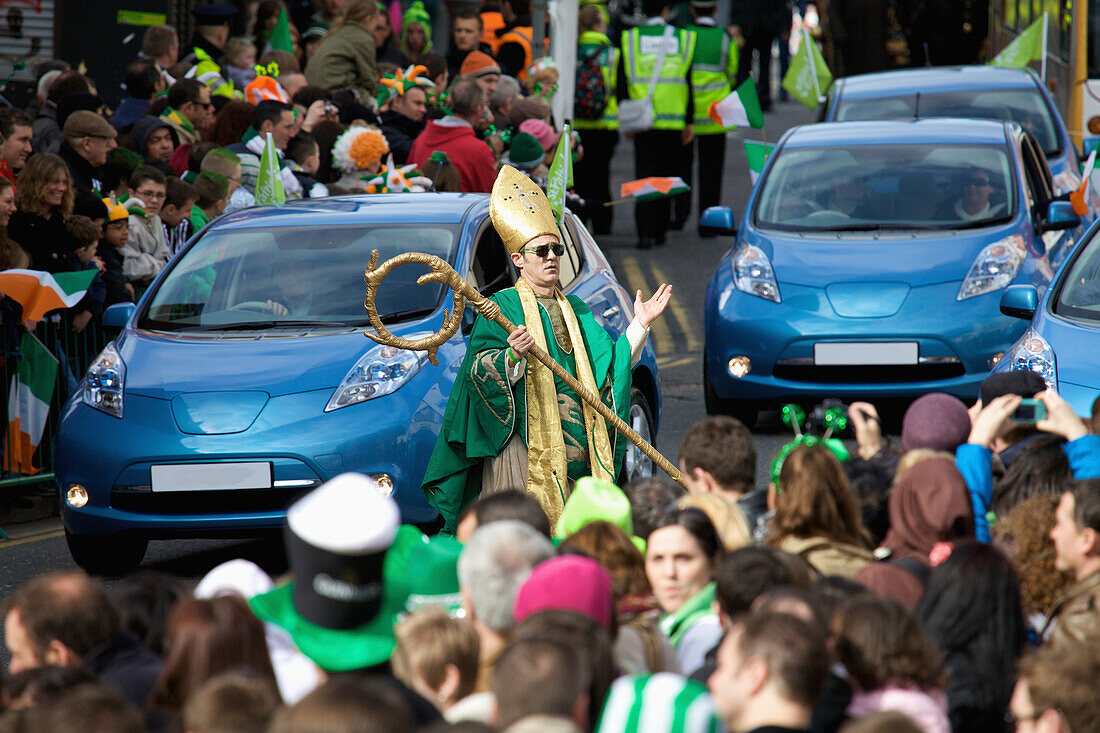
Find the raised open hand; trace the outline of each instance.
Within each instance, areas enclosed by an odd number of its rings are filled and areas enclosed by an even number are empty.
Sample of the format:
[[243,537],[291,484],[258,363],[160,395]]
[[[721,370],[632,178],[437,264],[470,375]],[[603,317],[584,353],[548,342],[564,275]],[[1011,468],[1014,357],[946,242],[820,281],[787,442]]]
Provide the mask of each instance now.
[[663,312],[667,306],[672,292],[672,286],[668,284],[662,284],[648,301],[642,301],[642,292],[637,290],[634,306],[634,313],[635,317],[643,327],[648,328]]

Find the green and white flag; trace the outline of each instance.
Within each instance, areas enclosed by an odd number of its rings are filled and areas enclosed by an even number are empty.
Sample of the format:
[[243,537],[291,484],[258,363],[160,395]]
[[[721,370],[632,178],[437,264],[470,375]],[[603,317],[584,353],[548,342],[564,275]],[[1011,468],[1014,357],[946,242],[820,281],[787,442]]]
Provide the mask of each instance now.
[[803,38],[798,51],[790,61],[789,68],[782,82],[782,86],[790,95],[809,108],[814,110],[824,99],[824,94],[833,81],[833,77],[824,59],[807,30],[803,28]]
[[[1033,23],[989,62],[990,65],[1015,68],[1024,68],[1032,61],[1038,61],[1045,62],[1045,45],[1048,17],[1045,12],[1042,18]],[[1044,67],[1042,76],[1046,76]]]
[[285,190],[280,175],[280,167],[271,132],[266,134],[266,141],[260,160],[256,183],[255,194],[256,204],[261,205],[273,204],[280,207],[286,200]]
[[28,475],[36,474],[41,470],[33,465],[33,456],[41,440],[44,431],[55,384],[59,361],[30,333],[24,331],[20,346],[21,358],[12,379],[9,395],[9,424],[4,453],[3,467],[5,471]]
[[751,140],[744,140],[743,143],[748,163],[750,177],[752,185],[755,185],[766,163],[768,157],[774,149],[775,145],[764,142]]
[[567,122],[559,140],[549,172],[547,183],[547,197],[559,226],[563,223],[566,194],[567,189],[573,184],[570,128]]
[[747,126],[758,129],[764,126],[764,116],[760,106],[754,80],[751,75],[728,96],[711,104],[707,112],[709,118],[722,127],[739,126]]

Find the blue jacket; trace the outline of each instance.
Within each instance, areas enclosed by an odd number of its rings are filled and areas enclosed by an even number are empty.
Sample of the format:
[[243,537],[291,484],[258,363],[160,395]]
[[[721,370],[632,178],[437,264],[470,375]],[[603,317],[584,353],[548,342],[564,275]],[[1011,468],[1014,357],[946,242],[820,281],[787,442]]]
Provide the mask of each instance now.
[[114,125],[119,132],[123,133],[128,132],[136,121],[141,117],[147,114],[150,104],[150,100],[144,100],[131,97],[124,97],[121,102],[113,117]]
[[[993,481],[991,462],[992,454],[988,447],[966,443],[956,448],[956,465],[965,480],[969,490],[974,512],[975,536],[979,541],[988,543],[991,538],[990,528],[987,516],[992,501]],[[1067,457],[1074,479],[1100,478],[1100,436],[1090,434],[1064,444],[1063,451]]]

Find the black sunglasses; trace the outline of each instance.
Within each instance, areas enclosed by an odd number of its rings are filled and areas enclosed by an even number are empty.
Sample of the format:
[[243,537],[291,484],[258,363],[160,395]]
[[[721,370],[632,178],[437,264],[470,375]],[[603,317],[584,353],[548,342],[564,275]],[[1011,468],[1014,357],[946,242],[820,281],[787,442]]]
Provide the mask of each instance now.
[[555,256],[560,257],[564,255],[565,249],[563,245],[559,243],[557,244],[542,244],[534,247],[522,248],[522,252],[533,252],[537,257],[545,259],[551,251]]

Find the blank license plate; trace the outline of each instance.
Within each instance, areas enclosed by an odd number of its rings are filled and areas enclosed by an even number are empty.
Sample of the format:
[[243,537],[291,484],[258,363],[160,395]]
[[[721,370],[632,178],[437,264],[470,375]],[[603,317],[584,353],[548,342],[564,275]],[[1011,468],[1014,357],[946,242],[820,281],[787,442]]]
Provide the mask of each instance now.
[[151,487],[153,492],[170,492],[272,488],[272,471],[270,462],[250,462],[248,463],[227,463],[154,465],[151,469]]
[[910,365],[918,363],[918,342],[896,342],[892,343],[872,342],[840,342],[838,343],[816,343],[814,347],[814,364],[824,366],[851,365]]

